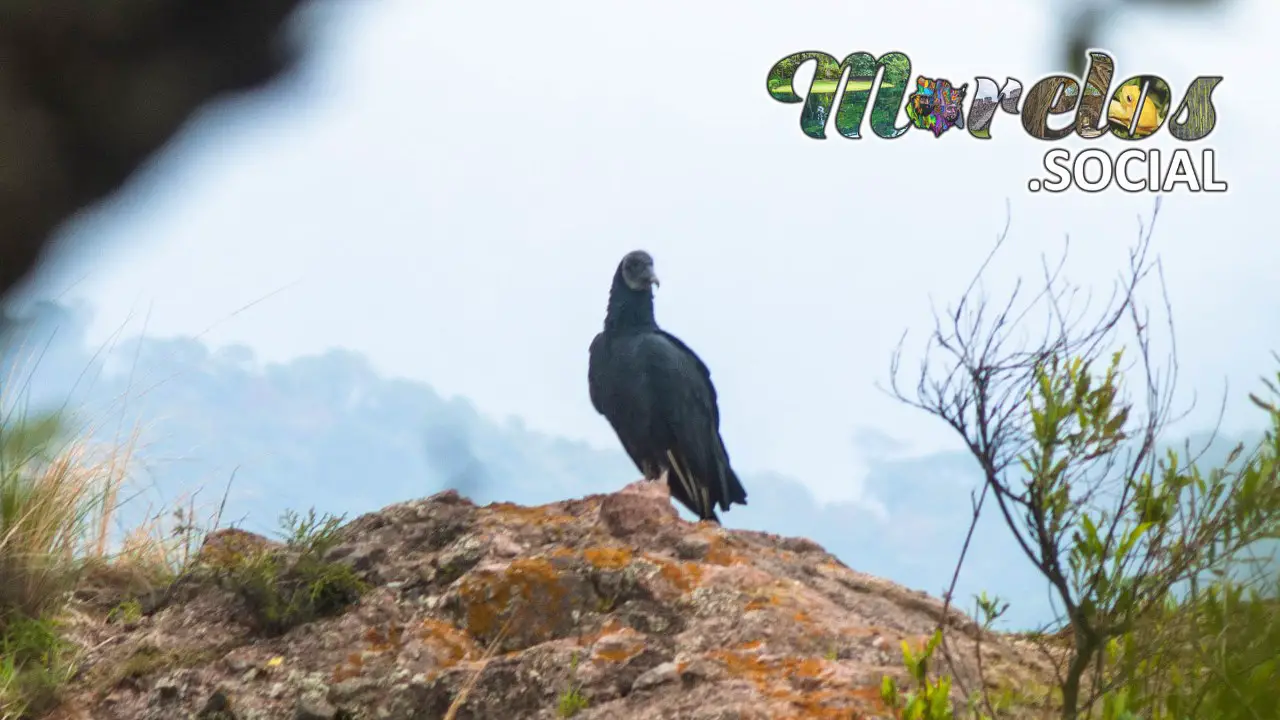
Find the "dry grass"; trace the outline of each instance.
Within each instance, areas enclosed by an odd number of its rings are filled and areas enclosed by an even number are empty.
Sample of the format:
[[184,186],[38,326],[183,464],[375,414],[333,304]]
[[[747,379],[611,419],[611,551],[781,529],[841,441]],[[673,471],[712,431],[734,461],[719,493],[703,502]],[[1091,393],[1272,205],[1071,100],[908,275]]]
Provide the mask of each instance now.
[[95,460],[86,444],[75,441],[46,462],[34,458],[0,467],[0,575],[6,579],[0,587],[0,609],[39,618],[56,607],[74,582],[85,560],[107,558],[109,531],[131,445],[122,449],[122,453],[108,453],[105,458]]
[[0,578],[0,718],[8,720],[52,705],[74,668],[71,648],[59,636],[56,620],[87,563],[106,558],[112,517],[133,445],[95,455],[89,443],[79,440],[57,447],[57,420],[47,419],[34,423],[5,423],[0,429]]
[[63,442],[53,420],[22,423],[0,417],[0,579],[0,720],[16,720],[56,703],[59,691],[75,670],[75,650],[60,637],[58,621],[72,595],[88,586],[105,588],[106,605],[116,604],[132,593],[145,592],[170,581],[191,559],[202,535],[191,522],[194,506],[150,519],[121,538],[115,532],[136,442],[136,431],[116,446],[99,447],[80,436]]
[[[209,517],[196,517],[194,496],[176,505],[167,500],[156,515],[147,507],[146,519],[125,531],[120,510],[125,506],[136,507],[145,487],[129,487],[140,428],[121,427],[104,434],[105,424],[65,425],[67,405],[45,418],[25,418],[33,375],[49,348],[46,343],[16,332],[20,325],[8,325],[0,335],[0,357],[8,371],[0,373],[0,720],[13,720],[39,710],[31,695],[47,695],[45,686],[65,682],[76,662],[71,648],[62,638],[59,623],[74,592],[78,603],[109,617],[121,602],[136,604],[143,594],[170,586],[192,568],[204,537],[218,526],[226,499]],[[104,413],[111,414],[134,396],[132,373],[128,392],[111,400]],[[92,384],[101,368],[86,366],[74,385]],[[123,323],[94,356],[95,364],[126,328]],[[113,438],[101,446],[88,440],[95,437]]]
[[474,689],[492,657],[501,643],[505,638],[511,627],[515,614],[512,614],[505,622],[494,639],[490,643],[480,660],[480,665],[471,675],[468,680],[454,699],[447,710],[444,720],[455,720],[459,711],[466,702],[470,694]]

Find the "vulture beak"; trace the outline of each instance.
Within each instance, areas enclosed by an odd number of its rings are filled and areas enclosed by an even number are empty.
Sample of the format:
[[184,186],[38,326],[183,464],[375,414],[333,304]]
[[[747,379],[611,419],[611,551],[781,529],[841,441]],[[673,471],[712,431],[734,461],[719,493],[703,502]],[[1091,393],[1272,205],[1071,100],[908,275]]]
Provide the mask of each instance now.
[[649,279],[652,286],[656,287],[660,287],[660,282],[658,277],[654,274],[650,273]]

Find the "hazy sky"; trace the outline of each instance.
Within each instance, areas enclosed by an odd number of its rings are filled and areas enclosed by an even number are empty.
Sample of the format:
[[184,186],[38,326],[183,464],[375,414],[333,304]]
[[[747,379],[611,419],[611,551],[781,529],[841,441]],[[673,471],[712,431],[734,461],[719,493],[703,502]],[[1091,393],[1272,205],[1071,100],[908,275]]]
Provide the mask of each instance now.
[[[326,8],[309,19],[313,59],[281,92],[222,106],[205,115],[116,200],[67,230],[68,244],[87,247],[47,272],[40,293],[88,301],[97,311],[93,340],[102,341],[130,318],[128,332],[187,334],[250,345],[266,359],[284,359],[337,346],[363,351],[384,371],[427,381],[446,394],[463,394],[493,416],[520,415],[531,427],[611,447],[617,440],[589,403],[585,379],[587,347],[602,319],[610,276],[623,252],[642,246],[657,258],[659,322],[686,340],[709,363],[720,392],[724,435],[737,466],[796,475],[823,498],[848,497],[861,481],[857,433],[870,428],[906,442],[914,453],[939,449],[951,439],[937,423],[884,397],[873,385],[885,379],[891,350],[904,329],[927,330],[930,296],[944,303],[959,294],[1004,222],[1006,197],[1013,206],[1012,240],[994,270],[1006,277],[1038,271],[1038,257],[1072,235],[1072,278],[1103,286],[1119,268],[1153,196],[1027,193],[1047,145],[1026,135],[1012,116],[997,115],[990,142],[953,130],[939,139],[918,131],[896,140],[809,139],[799,130],[799,107],[770,100],[764,78],[775,60],[799,50],[907,52],[916,72],[972,84],[977,74],[1029,84],[1055,68],[1052,16],[1038,1],[992,0],[978,16],[964,2],[806,3],[802,10],[774,2],[454,2],[387,0]],[[1240,0],[1227,18],[1120,16],[1101,40],[1117,57],[1117,79],[1145,71],[1163,76],[1179,96],[1197,74],[1226,76],[1214,95],[1220,123],[1211,138],[1229,193],[1168,195],[1155,239],[1178,318],[1184,382],[1217,394],[1228,377],[1239,395],[1268,371],[1280,296],[1274,281],[1280,258],[1272,223],[1277,172],[1272,142],[1262,138],[1280,101],[1265,83],[1279,55],[1270,48],[1280,11],[1271,0]],[[1147,145],[1176,145],[1164,131]]]

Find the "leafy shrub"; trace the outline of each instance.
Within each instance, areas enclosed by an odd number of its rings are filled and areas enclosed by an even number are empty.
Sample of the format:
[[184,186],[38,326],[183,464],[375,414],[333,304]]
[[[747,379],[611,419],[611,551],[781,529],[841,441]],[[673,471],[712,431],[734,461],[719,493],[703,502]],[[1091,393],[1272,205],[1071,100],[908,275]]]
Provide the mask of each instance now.
[[[1166,450],[1177,364],[1159,367],[1152,349],[1152,321],[1137,300],[1137,287],[1155,268],[1147,256],[1149,230],[1133,251],[1112,301],[1091,325],[1070,302],[1089,293],[1062,280],[1060,268],[1045,268],[1045,286],[1025,309],[1017,307],[1018,288],[1007,303],[989,304],[985,297],[966,297],[935,326],[929,348],[944,355],[942,362],[924,362],[914,398],[897,391],[898,356],[894,360],[894,387],[900,399],[942,419],[960,435],[982,469],[984,484],[974,500],[971,534],[988,496],[994,500],[1016,546],[1047,582],[1067,644],[1041,647],[1056,666],[1055,712],[1065,720],[1080,718],[1176,720],[1280,717],[1280,617],[1274,565],[1250,578],[1238,577],[1249,553],[1280,538],[1280,407],[1253,394],[1249,397],[1268,414],[1269,433],[1250,448],[1241,443],[1219,467],[1204,468],[1200,453]],[[920,673],[912,718],[949,717],[937,684],[947,685],[946,675],[931,686]],[[1045,303],[1048,323],[1025,348],[1020,325],[1037,303]],[[1274,396],[1280,396],[1280,383],[1264,381]],[[1126,347],[1136,360],[1122,367]],[[983,683],[983,708],[992,709]],[[981,270],[969,289],[981,288]]]
[[63,422],[54,415],[31,419],[0,419],[0,719],[21,718],[50,706],[75,667],[71,647],[61,639],[56,621],[87,560],[104,556],[106,531],[118,485],[118,456],[93,461],[82,442],[63,442]]
[[74,673],[73,654],[70,646],[62,639],[54,622],[46,619],[32,619],[11,611],[3,620],[4,629],[0,636],[0,718],[7,720],[26,717],[46,711],[56,703],[61,689]]
[[935,679],[929,677],[928,668],[934,652],[943,638],[940,629],[933,634],[919,655],[913,653],[906,642],[901,643],[904,661],[911,683],[916,689],[904,693],[892,676],[884,676],[881,686],[881,699],[898,720],[952,720],[956,717],[951,695],[951,678],[944,675]]
[[339,530],[344,518],[325,515],[318,519],[313,508],[304,517],[290,511],[281,517],[283,546],[262,548],[236,554],[228,560],[224,559],[218,572],[223,581],[241,597],[259,629],[269,635],[281,634],[298,625],[326,616],[338,613],[359,599],[366,587],[349,565],[325,560],[325,555],[340,541]]

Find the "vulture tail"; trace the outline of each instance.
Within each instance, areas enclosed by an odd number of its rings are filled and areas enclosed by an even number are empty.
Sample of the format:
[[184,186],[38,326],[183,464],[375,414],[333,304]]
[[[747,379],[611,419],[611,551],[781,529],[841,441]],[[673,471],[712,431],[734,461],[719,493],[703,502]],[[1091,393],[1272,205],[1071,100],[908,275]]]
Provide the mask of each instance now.
[[747,505],[746,491],[732,468],[725,448],[722,439],[717,438],[718,453],[716,457],[720,483],[720,505],[723,510],[728,511],[731,503]]
[[674,475],[675,483],[669,477],[668,481],[677,497],[681,501],[703,520],[710,520],[719,523],[709,491],[706,485],[692,473],[688,463],[669,449],[666,454],[670,464],[670,475]]

